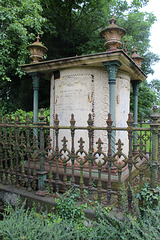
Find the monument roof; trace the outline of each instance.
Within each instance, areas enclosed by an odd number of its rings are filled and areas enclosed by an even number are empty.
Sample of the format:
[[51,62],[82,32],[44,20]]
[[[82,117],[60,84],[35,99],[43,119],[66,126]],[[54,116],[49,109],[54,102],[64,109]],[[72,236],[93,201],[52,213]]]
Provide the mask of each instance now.
[[115,61],[115,60],[119,61],[122,65],[118,68],[129,73],[132,81],[137,80],[138,80],[142,81],[146,79],[146,75],[144,73],[128,55],[121,49],[117,49],[117,50],[105,52],[90,54],[86,55],[76,56],[64,58],[45,61],[38,62],[29,64],[21,65],[22,70],[26,72],[27,73],[32,73],[37,72],[43,74],[45,78],[46,78],[50,79],[50,75],[55,71],[63,69],[81,67],[104,67],[103,62]]

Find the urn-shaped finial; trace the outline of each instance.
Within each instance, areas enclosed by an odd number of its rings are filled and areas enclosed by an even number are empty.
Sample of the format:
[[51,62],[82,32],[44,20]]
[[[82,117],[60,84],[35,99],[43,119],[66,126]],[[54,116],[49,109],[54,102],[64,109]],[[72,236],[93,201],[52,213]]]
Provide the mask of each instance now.
[[34,43],[27,46],[27,48],[30,52],[31,55],[30,56],[31,59],[33,60],[32,63],[36,63],[42,60],[44,56],[44,53],[46,53],[48,49],[40,43],[39,38],[40,40],[39,33],[36,38],[37,39]]
[[144,58],[137,54],[137,51],[134,45],[134,50],[132,51],[133,53],[133,55],[131,56],[133,60],[139,68],[141,68],[141,64]]
[[117,50],[121,45],[121,39],[125,34],[126,33],[125,29],[122,28],[116,25],[116,21],[117,22],[115,18],[114,19],[114,15],[111,16],[113,17],[109,20],[110,24],[107,28],[103,29],[100,34],[102,38],[103,37],[104,37],[106,41],[105,45],[108,49],[107,51]]

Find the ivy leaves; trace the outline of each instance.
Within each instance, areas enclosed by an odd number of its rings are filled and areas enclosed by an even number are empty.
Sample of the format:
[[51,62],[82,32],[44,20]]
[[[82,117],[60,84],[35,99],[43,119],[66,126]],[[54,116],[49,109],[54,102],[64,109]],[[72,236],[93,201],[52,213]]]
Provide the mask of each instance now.
[[0,61],[1,65],[0,70],[0,77],[2,81],[11,81],[11,78],[14,74],[20,77],[24,74],[22,72],[18,66],[25,63],[28,57],[28,53],[26,47],[30,42],[34,40],[35,34],[38,32],[42,33],[41,29],[44,22],[45,22],[45,18],[41,17],[42,8],[38,0],[24,0],[14,1],[7,0],[5,1],[0,1],[0,49],[1,47],[0,55]]

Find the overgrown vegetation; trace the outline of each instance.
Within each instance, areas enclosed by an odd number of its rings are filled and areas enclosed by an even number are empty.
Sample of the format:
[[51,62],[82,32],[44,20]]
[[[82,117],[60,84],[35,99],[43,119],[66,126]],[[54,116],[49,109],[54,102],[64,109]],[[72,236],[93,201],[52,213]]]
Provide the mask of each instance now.
[[142,188],[140,193],[137,194],[137,199],[139,199],[140,205],[140,209],[143,211],[148,208],[152,209],[156,209],[157,206],[159,202],[160,198],[160,186],[156,186],[158,187],[155,189],[151,189],[148,183],[146,183]]
[[[32,80],[31,76],[25,75],[19,66],[29,62],[29,53],[26,46],[33,42],[38,32],[40,33],[41,40],[49,50],[48,53],[48,59],[52,59],[99,52],[105,51],[104,40],[100,38],[99,34],[102,29],[109,25],[109,21],[113,12],[118,25],[126,29],[127,34],[122,41],[127,40],[130,55],[134,45],[135,45],[140,55],[144,57],[144,61],[142,65],[142,69],[146,74],[153,73],[152,65],[159,60],[159,56],[149,51],[150,45],[149,34],[150,36],[150,30],[156,19],[153,13],[140,12],[141,8],[147,4],[150,0],[134,0],[130,1],[122,0],[35,0],[0,0],[0,44],[1,48],[0,57],[0,108],[2,108],[4,113],[14,112],[18,109],[22,109],[28,111],[32,110],[33,99]],[[49,107],[49,81],[41,78],[39,93],[39,107]],[[140,107],[141,110],[150,108],[150,99],[152,99],[151,105],[153,105],[152,91],[148,96],[148,91],[146,83],[144,87],[142,84],[142,93],[140,99],[144,101],[144,106]]]
[[[79,195],[73,191],[72,195],[70,190],[66,195],[64,195],[56,200],[57,208],[52,213],[42,212],[37,213],[35,206],[30,210],[25,208],[25,202],[21,207],[18,203],[14,208],[9,205],[6,206],[4,214],[4,218],[0,223],[0,237],[5,240],[14,239],[28,239],[32,240],[38,239],[42,240],[55,239],[59,240],[62,239],[92,239],[96,240],[101,239],[111,240],[130,239],[147,239],[145,240],[154,239],[160,239],[160,228],[159,224],[160,212],[159,200],[153,208],[150,204],[144,207],[143,215],[135,199],[134,202],[134,210],[132,214],[126,214],[126,209],[123,211],[121,219],[113,217],[111,212],[99,205],[95,209],[95,220],[89,220],[85,218],[84,210],[87,205],[77,205]],[[145,198],[147,194],[142,196]]]
[[[27,114],[31,123],[33,122],[33,111],[31,111],[27,112],[21,109],[18,109],[14,112],[9,114],[4,114],[3,113],[3,109],[4,108],[0,109],[0,114],[2,117],[3,120],[5,117],[5,115],[7,115],[8,118],[11,117],[11,121],[15,122],[14,121],[16,116],[20,118],[19,119],[20,123],[25,123],[26,121]],[[46,119],[47,118],[49,122],[50,118],[50,109],[46,108],[43,113]],[[40,109],[38,114],[40,115]]]

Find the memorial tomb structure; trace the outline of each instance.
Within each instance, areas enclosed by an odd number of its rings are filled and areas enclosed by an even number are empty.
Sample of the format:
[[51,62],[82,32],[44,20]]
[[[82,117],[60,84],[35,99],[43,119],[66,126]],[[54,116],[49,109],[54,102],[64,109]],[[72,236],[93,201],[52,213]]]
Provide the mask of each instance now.
[[[36,42],[28,47],[31,53],[32,63],[21,66],[24,71],[32,76],[33,81],[34,99],[34,122],[38,122],[38,91],[40,78],[46,78],[46,81],[50,81],[50,125],[54,126],[54,117],[57,113],[60,122],[59,126],[69,126],[72,112],[76,121],[76,126],[87,127],[88,114],[91,113],[93,118],[93,125],[97,127],[107,127],[106,121],[109,112],[113,121],[113,126],[122,127],[127,127],[128,114],[130,111],[130,96],[131,84],[133,85],[134,105],[134,126],[137,126],[138,98],[138,84],[147,78],[141,69],[141,63],[142,59],[137,53],[136,49],[134,48],[133,55],[129,56],[121,47],[121,39],[125,34],[125,30],[122,28],[116,25],[116,21],[113,16],[108,27],[101,31],[101,37],[105,37],[106,43],[105,43],[107,50],[104,52],[79,56],[74,56],[66,58],[49,60],[50,61],[41,61],[43,54],[47,49],[40,43],[38,37]],[[115,143],[120,138],[124,145],[123,152],[128,156],[128,136],[127,132],[122,131],[113,132],[112,153],[115,151]],[[96,152],[96,143],[99,137],[104,142],[103,146],[104,152],[107,152],[107,130],[95,131],[93,139],[93,148]],[[75,133],[75,150],[77,150],[79,145],[78,141],[81,136],[85,140],[84,149],[88,152],[88,132],[84,130],[77,130]],[[59,140],[59,144],[61,144],[61,140],[65,135],[69,143],[67,143],[68,148],[71,149],[70,145],[71,141],[70,130],[60,130]],[[52,129],[51,131],[51,135],[54,144],[54,134]]]

